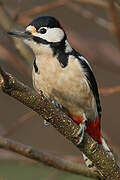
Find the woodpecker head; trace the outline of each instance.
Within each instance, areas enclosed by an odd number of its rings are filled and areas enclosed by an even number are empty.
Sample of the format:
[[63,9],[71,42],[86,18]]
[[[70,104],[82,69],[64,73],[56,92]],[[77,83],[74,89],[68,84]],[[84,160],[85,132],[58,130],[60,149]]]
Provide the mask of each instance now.
[[32,49],[36,56],[43,54],[53,53],[52,54],[53,56],[57,56],[57,57],[61,64],[63,64],[62,60],[63,62],[64,60],[64,64],[66,64],[65,61],[66,58],[68,53],[72,51],[72,49],[69,44],[66,38],[66,34],[63,28],[59,22],[58,20],[53,17],[49,16],[43,16],[35,19],[26,27],[25,31],[13,31],[7,32],[11,35],[13,35],[19,38],[23,38],[25,43],[32,48]]

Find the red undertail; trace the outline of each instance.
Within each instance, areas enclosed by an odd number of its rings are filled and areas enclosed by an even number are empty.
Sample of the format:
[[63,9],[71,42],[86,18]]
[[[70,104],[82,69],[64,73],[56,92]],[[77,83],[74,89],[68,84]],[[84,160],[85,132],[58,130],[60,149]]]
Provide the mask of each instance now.
[[[97,118],[96,121],[94,121],[88,120],[86,123],[86,131],[84,132],[88,133],[89,137],[90,136],[96,141],[101,144],[102,144],[101,137],[101,133],[100,129],[101,119],[99,118]],[[70,116],[79,126],[80,122],[81,124],[83,120],[82,117],[74,116],[76,115],[70,115]]]

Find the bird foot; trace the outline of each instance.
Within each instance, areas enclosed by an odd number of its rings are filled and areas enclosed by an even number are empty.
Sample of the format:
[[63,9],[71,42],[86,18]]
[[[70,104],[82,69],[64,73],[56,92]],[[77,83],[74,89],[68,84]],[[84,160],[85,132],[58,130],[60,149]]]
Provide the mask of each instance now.
[[86,121],[88,120],[84,120],[83,122],[79,124],[79,128],[80,127],[75,137],[79,138],[78,143],[77,141],[77,145],[78,145],[83,141],[84,133],[86,129]]
[[61,109],[64,107],[55,100],[52,100],[52,103],[57,107]]
[[45,120],[44,121],[44,126],[49,126],[51,124]]

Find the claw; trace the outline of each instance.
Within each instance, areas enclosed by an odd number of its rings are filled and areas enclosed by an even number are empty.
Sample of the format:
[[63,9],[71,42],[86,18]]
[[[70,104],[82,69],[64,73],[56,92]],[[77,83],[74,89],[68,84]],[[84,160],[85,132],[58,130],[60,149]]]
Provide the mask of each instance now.
[[94,166],[91,160],[89,160],[83,153],[83,156],[86,166],[90,168],[93,168]]
[[51,124],[45,120],[44,121],[44,126],[49,126]]
[[61,109],[62,109],[62,105],[57,102],[58,101],[52,100],[52,103],[57,107]]
[[78,145],[83,141],[84,133],[86,129],[86,120],[83,121],[83,122],[79,124],[79,128],[80,127],[76,135],[76,137],[79,137],[79,140],[77,144]]

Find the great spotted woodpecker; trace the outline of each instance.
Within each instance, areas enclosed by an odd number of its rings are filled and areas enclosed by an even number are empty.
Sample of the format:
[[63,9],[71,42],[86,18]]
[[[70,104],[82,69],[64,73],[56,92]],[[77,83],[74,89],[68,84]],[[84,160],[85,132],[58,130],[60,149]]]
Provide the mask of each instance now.
[[[97,84],[92,70],[88,62],[84,57],[71,47],[67,39],[65,31],[61,25],[58,20],[53,17],[47,16],[35,18],[26,28],[25,31],[11,31],[8,33],[17,37],[24,38],[24,42],[31,47],[35,55],[33,66],[33,75],[32,73],[34,87],[38,93],[41,89],[43,91],[44,95],[57,105],[63,110],[65,110],[68,114],[80,127],[78,134],[80,138],[79,144],[83,140],[84,132],[88,133],[94,140],[103,145],[104,149],[109,152],[110,156],[112,154],[110,150],[104,140],[101,136],[101,108]],[[84,156],[84,158],[88,167],[92,166],[91,162],[88,158]]]

